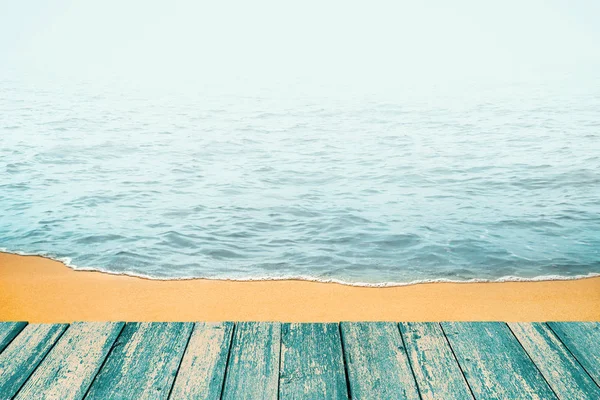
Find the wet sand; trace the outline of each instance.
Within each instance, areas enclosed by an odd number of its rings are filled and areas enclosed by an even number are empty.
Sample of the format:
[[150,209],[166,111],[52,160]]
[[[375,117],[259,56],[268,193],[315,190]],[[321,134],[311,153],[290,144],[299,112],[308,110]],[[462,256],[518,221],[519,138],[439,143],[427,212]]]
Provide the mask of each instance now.
[[177,321],[266,320],[303,322],[364,320],[427,321],[454,320],[540,321],[553,320],[600,320],[600,277],[566,281],[483,283],[436,283],[384,288],[353,287],[339,284],[298,281],[268,281],[240,282],[198,279],[179,281],[162,281],[84,271],[75,271],[58,262],[35,256],[23,256],[0,253],[0,320],[7,321],[23,320],[33,322],[111,321]]

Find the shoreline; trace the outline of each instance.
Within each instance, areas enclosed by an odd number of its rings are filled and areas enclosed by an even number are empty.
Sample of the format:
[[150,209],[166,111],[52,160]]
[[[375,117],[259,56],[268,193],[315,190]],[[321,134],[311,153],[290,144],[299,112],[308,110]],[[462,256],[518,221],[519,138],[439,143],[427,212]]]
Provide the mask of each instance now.
[[58,261],[42,257],[0,253],[0,321],[58,322],[87,321],[206,321],[243,320],[299,322],[395,320],[400,321],[483,320],[516,321],[576,320],[581,321],[600,320],[600,277],[562,280],[489,282],[440,282],[378,287],[352,286],[338,283],[297,280],[265,280],[243,281],[199,279],[171,280],[158,280],[93,271],[75,270]]
[[398,287],[427,284],[448,283],[460,284],[483,283],[528,282],[568,281],[595,278],[600,278],[600,273],[589,273],[585,275],[564,276],[558,275],[548,275],[536,276],[532,278],[525,278],[514,276],[504,276],[494,280],[480,279],[475,278],[467,280],[455,280],[443,278],[437,279],[418,280],[407,282],[396,282],[396,281],[377,283],[361,282],[351,282],[333,278],[329,279],[321,279],[308,276],[274,277],[242,278],[218,278],[183,276],[185,277],[162,277],[123,272],[117,272],[91,267],[82,267],[72,264],[70,258],[58,258],[46,255],[18,251],[12,252],[4,248],[0,248],[0,255],[13,255],[23,257],[37,257],[54,262],[57,262],[76,272],[94,272],[111,275],[142,279],[152,281],[191,281],[200,280],[224,282],[258,282],[281,281],[291,281],[338,284],[345,286],[372,288],[381,288]]

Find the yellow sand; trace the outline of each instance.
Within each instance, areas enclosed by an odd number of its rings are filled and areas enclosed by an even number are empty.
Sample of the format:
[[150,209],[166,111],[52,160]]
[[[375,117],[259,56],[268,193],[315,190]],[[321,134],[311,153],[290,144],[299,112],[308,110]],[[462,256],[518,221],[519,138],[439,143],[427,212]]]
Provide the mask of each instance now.
[[290,321],[388,320],[407,321],[474,320],[531,321],[556,320],[600,320],[600,278],[563,281],[490,283],[437,283],[385,288],[353,287],[339,284],[298,281],[271,281],[237,282],[198,279],[182,281],[159,281],[94,272],[75,271],[58,262],[36,256],[22,256],[0,253],[0,320],[24,320],[32,322],[68,322],[80,320],[173,321],[265,320]]

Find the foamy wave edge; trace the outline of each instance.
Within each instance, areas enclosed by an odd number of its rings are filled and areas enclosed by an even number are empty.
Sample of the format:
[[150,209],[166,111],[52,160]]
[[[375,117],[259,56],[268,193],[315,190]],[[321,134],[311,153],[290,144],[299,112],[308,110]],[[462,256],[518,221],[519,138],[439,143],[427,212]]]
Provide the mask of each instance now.
[[455,280],[442,278],[438,279],[430,279],[418,280],[407,282],[383,282],[379,283],[357,282],[346,281],[338,279],[325,279],[308,276],[276,276],[254,277],[231,278],[211,277],[193,276],[175,277],[160,277],[136,273],[111,271],[100,268],[90,267],[83,267],[72,264],[72,259],[68,257],[55,257],[47,254],[39,253],[32,253],[21,251],[12,251],[4,248],[0,248],[0,252],[10,254],[26,256],[36,256],[45,258],[59,262],[76,271],[84,271],[97,272],[120,276],[126,276],[151,280],[164,281],[193,280],[207,280],[222,281],[243,282],[266,281],[282,281],[289,280],[304,281],[322,283],[335,283],[349,286],[364,287],[394,287],[433,283],[486,283],[519,282],[560,281],[567,281],[600,277],[600,273],[590,273],[583,275],[566,276],[558,275],[543,275],[530,278],[526,278],[515,276],[505,276],[494,280],[484,279]]

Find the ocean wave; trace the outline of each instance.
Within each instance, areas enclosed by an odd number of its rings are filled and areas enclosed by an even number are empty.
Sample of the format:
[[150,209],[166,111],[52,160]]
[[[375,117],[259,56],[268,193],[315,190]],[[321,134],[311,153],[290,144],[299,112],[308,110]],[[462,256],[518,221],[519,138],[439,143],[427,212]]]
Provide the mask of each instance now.
[[[69,257],[76,266],[92,266],[105,271],[157,278],[205,277],[279,279],[300,278],[388,284],[436,281],[493,281],[514,277],[569,277],[600,273],[600,156],[600,142],[591,121],[600,119],[599,88],[587,85],[573,95],[568,88],[520,86],[487,94],[463,92],[458,96],[435,97],[422,101],[406,98],[302,98],[214,96],[164,97],[104,89],[33,88],[21,83],[2,82],[0,88],[10,87],[0,102],[0,246]],[[558,95],[540,97],[548,88]]]
[[476,278],[461,280],[443,278],[435,279],[426,279],[403,282],[382,282],[376,283],[351,281],[333,278],[322,278],[310,276],[298,275],[266,276],[234,277],[192,276],[168,277],[155,276],[141,273],[122,271],[120,272],[102,268],[88,267],[78,266],[72,263],[71,259],[67,257],[53,257],[47,254],[42,254],[30,253],[19,251],[9,251],[8,249],[0,248],[0,252],[24,256],[38,256],[62,263],[67,267],[77,271],[99,272],[119,276],[124,276],[161,281],[198,280],[208,280],[242,282],[269,281],[285,281],[294,280],[321,283],[334,283],[348,286],[365,287],[396,287],[416,285],[421,284],[444,283],[457,283],[461,284],[476,283],[528,282],[553,281],[567,281],[600,277],[600,273],[591,273],[573,276],[547,275],[531,277],[508,276],[504,276],[494,279],[480,279]]

